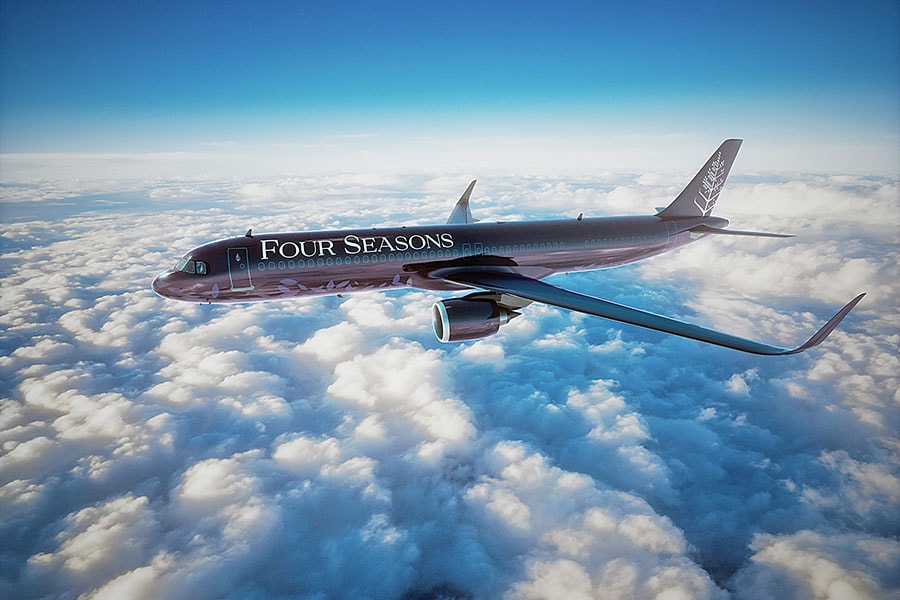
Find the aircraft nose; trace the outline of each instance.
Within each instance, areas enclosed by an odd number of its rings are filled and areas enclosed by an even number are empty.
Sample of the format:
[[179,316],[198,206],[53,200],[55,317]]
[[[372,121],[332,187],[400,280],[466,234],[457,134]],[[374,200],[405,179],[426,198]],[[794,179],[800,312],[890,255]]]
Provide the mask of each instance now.
[[161,274],[155,278],[152,282],[151,286],[153,291],[158,295],[163,297],[167,297],[171,296],[167,293],[168,284],[167,277],[171,272],[167,272]]

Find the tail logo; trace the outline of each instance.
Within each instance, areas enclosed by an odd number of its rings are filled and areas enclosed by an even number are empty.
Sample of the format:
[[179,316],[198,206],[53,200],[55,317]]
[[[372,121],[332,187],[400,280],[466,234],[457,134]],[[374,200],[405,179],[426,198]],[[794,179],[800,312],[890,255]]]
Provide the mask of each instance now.
[[721,150],[709,165],[707,172],[701,183],[701,189],[694,201],[695,206],[701,211],[703,217],[708,217],[711,213],[715,206],[726,179],[727,171],[727,162],[723,160]]

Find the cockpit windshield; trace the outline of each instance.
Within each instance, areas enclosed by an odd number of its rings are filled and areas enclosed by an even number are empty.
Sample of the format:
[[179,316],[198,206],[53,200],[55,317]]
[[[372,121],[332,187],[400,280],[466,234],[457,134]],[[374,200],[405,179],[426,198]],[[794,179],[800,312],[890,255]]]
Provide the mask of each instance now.
[[181,272],[198,275],[206,275],[208,272],[208,265],[203,261],[186,259],[182,259],[175,265],[175,270]]

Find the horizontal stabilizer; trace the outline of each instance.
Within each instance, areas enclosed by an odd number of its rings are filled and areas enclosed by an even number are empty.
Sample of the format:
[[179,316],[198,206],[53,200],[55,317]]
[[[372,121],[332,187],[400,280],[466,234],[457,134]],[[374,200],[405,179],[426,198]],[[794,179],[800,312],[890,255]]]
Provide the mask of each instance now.
[[761,237],[778,238],[789,238],[795,236],[791,234],[786,234],[733,230],[716,228],[705,225],[700,225],[690,228],[691,232],[699,233],[723,235]]
[[802,352],[823,342],[828,336],[866,294],[861,294],[846,305],[803,345],[793,349],[783,348],[751,340],[633,308],[559,288],[541,281],[510,272],[462,270],[441,274],[442,278],[451,282],[503,294],[511,294],[515,296],[596,316],[696,340],[749,353],[761,355],[787,355]]

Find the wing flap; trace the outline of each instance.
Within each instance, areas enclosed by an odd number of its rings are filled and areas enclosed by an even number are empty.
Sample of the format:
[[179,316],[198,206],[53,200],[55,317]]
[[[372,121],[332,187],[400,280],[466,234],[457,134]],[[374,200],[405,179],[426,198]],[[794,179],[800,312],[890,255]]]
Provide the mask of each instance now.
[[787,355],[802,352],[823,342],[846,315],[852,310],[865,294],[860,294],[845,306],[803,345],[792,349],[779,347],[755,341],[600,299],[565,290],[538,280],[507,272],[462,270],[441,274],[442,278],[451,282],[503,294],[507,294],[600,317],[758,355]]

